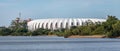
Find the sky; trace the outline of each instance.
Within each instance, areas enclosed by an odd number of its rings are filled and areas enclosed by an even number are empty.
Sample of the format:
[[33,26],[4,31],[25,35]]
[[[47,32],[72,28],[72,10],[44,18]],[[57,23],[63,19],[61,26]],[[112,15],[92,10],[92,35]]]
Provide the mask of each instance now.
[[49,18],[105,18],[108,16],[106,15],[111,15],[115,16],[120,19],[120,0],[0,0],[0,26],[8,26],[10,25],[12,20],[13,20],[20,15],[18,14],[21,13],[21,19],[27,19],[29,18],[34,19]]

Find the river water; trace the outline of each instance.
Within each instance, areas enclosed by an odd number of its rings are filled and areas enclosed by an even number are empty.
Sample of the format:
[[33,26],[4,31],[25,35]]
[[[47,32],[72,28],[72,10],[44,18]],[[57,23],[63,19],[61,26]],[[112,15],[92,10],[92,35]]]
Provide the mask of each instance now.
[[0,39],[0,51],[120,51],[120,39],[116,39],[104,38],[66,38],[53,36],[47,37],[49,36],[1,36]]

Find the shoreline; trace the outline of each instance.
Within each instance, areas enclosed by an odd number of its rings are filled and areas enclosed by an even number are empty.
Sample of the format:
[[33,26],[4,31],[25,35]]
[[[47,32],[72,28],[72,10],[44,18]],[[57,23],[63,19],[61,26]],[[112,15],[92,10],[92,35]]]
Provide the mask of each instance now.
[[69,38],[105,38],[105,35],[87,35],[83,36],[77,35],[73,35],[68,37]]
[[[26,37],[46,37],[44,36],[53,37],[57,37],[70,38],[109,38],[104,35],[81,35],[83,36],[79,35],[72,35],[67,37],[61,36],[51,35],[47,35],[43,36],[44,35],[40,36],[23,36]],[[1,37],[23,37],[21,36],[0,36]],[[120,36],[118,37],[115,38],[120,38]]]

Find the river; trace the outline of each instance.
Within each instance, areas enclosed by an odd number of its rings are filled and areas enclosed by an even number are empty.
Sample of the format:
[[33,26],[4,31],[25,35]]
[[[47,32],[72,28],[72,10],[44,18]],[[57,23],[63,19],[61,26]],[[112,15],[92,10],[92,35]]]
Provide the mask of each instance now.
[[0,36],[0,51],[120,51],[120,39],[119,39],[111,38],[113,39],[107,38],[66,38],[54,36]]

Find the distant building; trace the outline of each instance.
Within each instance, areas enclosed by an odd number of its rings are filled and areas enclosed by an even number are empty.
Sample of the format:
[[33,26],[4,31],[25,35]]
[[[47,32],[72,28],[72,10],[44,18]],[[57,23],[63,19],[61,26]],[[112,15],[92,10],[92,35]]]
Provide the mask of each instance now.
[[52,19],[40,19],[31,21],[27,23],[28,29],[32,31],[36,30],[37,29],[42,28],[46,29],[55,30],[65,28],[71,28],[73,26],[82,26],[86,24],[87,23],[91,23],[89,22],[96,23],[101,23],[106,21],[106,19],[97,19],[93,18],[95,19],[89,18],[54,18]]
[[23,20],[19,18],[14,19],[16,20],[12,20],[16,23],[28,22],[31,21],[31,18],[27,19],[28,20]]
[[16,27],[14,26],[21,27],[27,27],[27,23],[31,21],[30,17],[28,20],[24,20],[19,18],[16,18],[14,21],[13,19],[10,27]]

